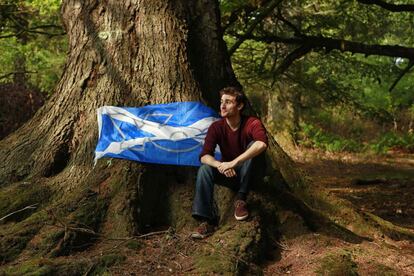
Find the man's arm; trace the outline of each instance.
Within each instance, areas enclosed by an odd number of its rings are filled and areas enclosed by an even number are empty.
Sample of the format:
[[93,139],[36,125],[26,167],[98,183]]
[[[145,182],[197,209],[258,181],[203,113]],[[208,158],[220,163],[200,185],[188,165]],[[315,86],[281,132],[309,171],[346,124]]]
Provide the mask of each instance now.
[[215,159],[212,155],[206,154],[202,156],[200,160],[201,162],[202,163],[211,166],[215,168],[219,168],[218,167],[221,163],[221,162]]
[[261,141],[255,141],[246,151],[233,160],[229,162],[223,162],[217,167],[221,174],[222,173],[223,173],[229,169],[233,169],[237,166],[241,164],[243,162],[249,159],[251,159],[255,157],[267,149],[267,144]]
[[[200,160],[201,162],[201,163],[217,168],[223,163],[217,160],[212,156],[208,154],[205,155],[203,155]],[[231,177],[236,176],[236,173],[234,169],[228,169],[228,170],[221,172],[221,171],[219,172],[223,174],[227,177]]]

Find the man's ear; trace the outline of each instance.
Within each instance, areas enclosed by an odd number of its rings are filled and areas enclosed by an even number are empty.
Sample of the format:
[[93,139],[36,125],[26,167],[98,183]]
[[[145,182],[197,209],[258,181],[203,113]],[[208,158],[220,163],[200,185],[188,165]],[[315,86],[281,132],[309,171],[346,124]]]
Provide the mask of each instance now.
[[241,111],[243,109],[244,105],[243,103],[240,103],[237,107],[238,110]]

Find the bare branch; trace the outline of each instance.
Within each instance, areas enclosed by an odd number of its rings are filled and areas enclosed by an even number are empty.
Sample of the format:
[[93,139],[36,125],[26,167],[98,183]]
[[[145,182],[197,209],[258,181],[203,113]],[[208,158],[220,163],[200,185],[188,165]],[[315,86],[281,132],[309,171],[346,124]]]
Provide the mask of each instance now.
[[335,49],[344,52],[359,53],[367,55],[374,55],[406,58],[411,60],[414,59],[414,48],[405,47],[397,45],[382,45],[374,44],[372,45],[340,39],[329,38],[321,36],[309,36],[303,35],[299,37],[286,38],[273,35],[262,36],[244,35],[245,38],[269,43],[273,42],[280,43],[302,45],[306,45],[313,49],[324,48],[327,52]]
[[36,71],[17,71],[15,72],[11,72],[4,75],[0,76],[0,80],[7,78],[12,75],[17,74],[24,74],[39,73]]
[[407,74],[414,65],[414,60],[410,60],[409,63],[406,68],[405,67],[403,71],[402,71],[394,82],[389,89],[390,93],[402,78],[405,74]]
[[20,32],[12,34],[4,35],[0,36],[0,39],[5,38],[16,37],[22,34],[24,31],[20,31]]
[[295,35],[298,36],[302,33],[301,32],[298,27],[297,27],[292,23],[290,22],[286,19],[285,19],[281,13],[281,12],[279,9],[277,16],[278,20],[279,19],[294,31]]
[[[281,74],[286,71],[293,62],[298,59],[302,57],[308,53],[312,50],[312,48],[306,45],[303,45],[293,51],[287,56],[286,57],[281,64],[275,71],[275,75],[277,75]],[[274,85],[275,79],[271,85],[272,86]]]
[[375,5],[379,6],[382,8],[392,12],[410,12],[414,11],[414,5],[412,4],[392,4],[385,2],[387,1],[379,0],[357,0],[360,4]]
[[65,226],[67,225],[61,226],[63,225],[49,224],[47,225],[52,226],[59,228],[63,228],[66,230],[64,231],[69,230],[76,232],[89,234],[93,236],[99,237],[108,240],[118,240],[122,241],[127,240],[140,239],[156,235],[161,235],[166,234],[170,232],[170,230],[166,230],[151,232],[145,234],[134,236],[126,237],[114,238],[106,236],[96,232],[91,229],[79,227]]
[[36,209],[38,204],[39,203],[35,203],[35,204],[30,205],[18,210],[8,214],[7,215],[2,217],[1,219],[0,217],[0,221],[1,221],[15,214],[23,211],[29,209]]
[[228,52],[230,56],[235,52],[246,39],[245,37],[251,35],[254,30],[259,23],[271,12],[284,0],[273,0],[265,7],[261,10],[259,11],[259,15],[255,17],[255,18],[252,23],[247,30],[246,30],[244,35],[240,36],[240,38],[231,48]]

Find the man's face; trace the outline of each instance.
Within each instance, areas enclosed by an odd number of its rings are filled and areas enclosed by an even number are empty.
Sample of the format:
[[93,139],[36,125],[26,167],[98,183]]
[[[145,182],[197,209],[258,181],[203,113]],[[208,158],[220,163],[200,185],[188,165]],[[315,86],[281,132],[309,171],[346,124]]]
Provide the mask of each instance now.
[[236,98],[236,96],[229,95],[225,94],[223,94],[221,98],[220,111],[222,118],[226,118],[238,115],[243,107],[243,104],[241,104],[237,105]]

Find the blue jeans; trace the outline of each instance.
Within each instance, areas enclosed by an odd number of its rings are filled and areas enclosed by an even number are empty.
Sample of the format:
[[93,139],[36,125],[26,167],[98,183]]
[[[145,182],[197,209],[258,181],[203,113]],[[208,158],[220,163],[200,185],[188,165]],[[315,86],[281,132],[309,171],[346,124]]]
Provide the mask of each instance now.
[[263,169],[265,165],[263,161],[262,167],[258,167],[262,160],[264,161],[264,155],[260,153],[260,155],[252,159],[244,161],[243,164],[235,168],[236,173],[236,177],[228,178],[222,174],[215,168],[205,164],[200,167],[198,171],[192,213],[193,217],[200,219],[205,219],[213,221],[217,218],[217,208],[214,199],[214,183],[228,187],[239,193],[247,195],[249,191],[253,167],[257,167]]

